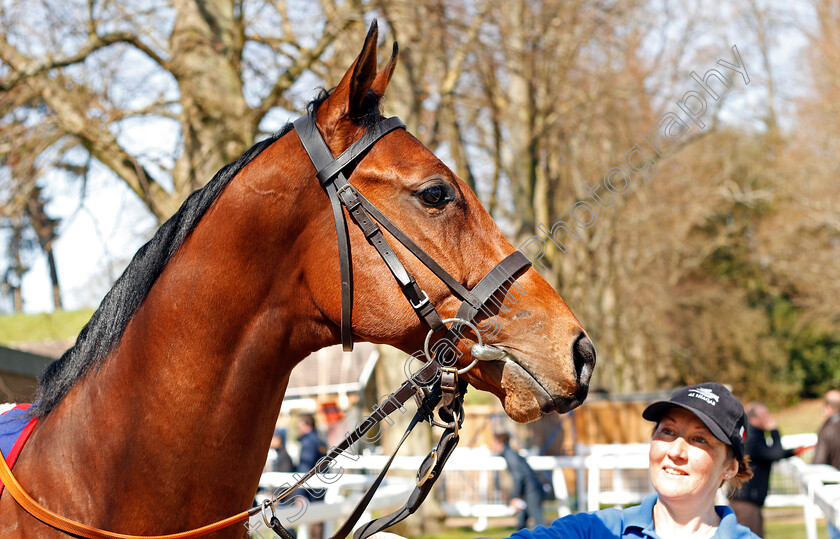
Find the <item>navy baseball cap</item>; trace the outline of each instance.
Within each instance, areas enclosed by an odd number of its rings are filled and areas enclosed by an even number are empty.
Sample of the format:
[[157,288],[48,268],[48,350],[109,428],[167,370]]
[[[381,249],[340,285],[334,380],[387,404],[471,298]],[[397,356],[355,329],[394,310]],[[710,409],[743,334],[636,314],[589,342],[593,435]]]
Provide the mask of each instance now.
[[708,382],[681,388],[673,392],[669,400],[656,402],[649,405],[642,414],[644,419],[656,422],[660,421],[667,411],[675,407],[683,408],[696,416],[718,440],[732,447],[735,456],[740,462],[744,462],[747,418],[742,405],[725,386],[715,383]]

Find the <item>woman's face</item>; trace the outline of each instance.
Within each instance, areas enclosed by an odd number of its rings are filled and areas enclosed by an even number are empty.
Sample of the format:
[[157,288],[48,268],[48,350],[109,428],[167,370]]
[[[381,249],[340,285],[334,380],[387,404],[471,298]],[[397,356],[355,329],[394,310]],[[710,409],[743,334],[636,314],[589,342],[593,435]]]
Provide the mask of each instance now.
[[738,471],[737,460],[728,456],[726,445],[717,439],[712,434],[695,415],[681,408],[674,407],[664,415],[654,433],[649,452],[649,470],[651,481],[661,500],[675,502],[714,503],[714,495],[723,480],[733,477]]

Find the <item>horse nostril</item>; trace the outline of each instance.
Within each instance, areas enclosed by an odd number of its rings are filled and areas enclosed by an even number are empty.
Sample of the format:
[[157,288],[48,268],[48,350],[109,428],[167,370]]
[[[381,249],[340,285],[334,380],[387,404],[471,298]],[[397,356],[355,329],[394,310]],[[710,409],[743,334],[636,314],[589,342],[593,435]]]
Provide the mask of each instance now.
[[579,385],[583,386],[587,386],[591,377],[596,361],[596,352],[593,343],[585,334],[581,333],[573,345],[573,359]]

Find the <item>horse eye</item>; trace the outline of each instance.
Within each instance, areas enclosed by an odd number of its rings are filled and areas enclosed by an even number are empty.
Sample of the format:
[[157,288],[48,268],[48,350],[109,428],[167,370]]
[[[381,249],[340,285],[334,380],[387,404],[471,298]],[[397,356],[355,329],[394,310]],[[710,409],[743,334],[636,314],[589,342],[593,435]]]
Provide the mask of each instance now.
[[442,185],[432,185],[419,192],[417,196],[418,196],[423,204],[432,207],[437,208],[441,207],[450,201],[452,199],[448,195],[446,188]]

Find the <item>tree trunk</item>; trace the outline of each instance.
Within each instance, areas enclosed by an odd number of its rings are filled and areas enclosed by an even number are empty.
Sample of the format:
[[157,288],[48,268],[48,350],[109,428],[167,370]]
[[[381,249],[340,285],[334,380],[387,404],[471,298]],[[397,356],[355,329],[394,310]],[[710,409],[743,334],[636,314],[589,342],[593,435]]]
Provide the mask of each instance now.
[[61,297],[61,292],[58,277],[57,269],[54,255],[51,244],[45,248],[50,274],[52,294],[54,305],[54,310],[63,310],[63,305]]
[[51,284],[51,289],[55,310],[63,310],[56,263],[53,249],[53,245],[57,237],[58,220],[50,218],[47,214],[45,208],[45,201],[42,196],[42,192],[40,187],[35,186],[31,196],[27,203],[26,211],[29,215],[29,220],[38,240],[40,246],[47,258]]
[[171,71],[178,82],[183,108],[181,123],[184,151],[178,159],[172,175],[176,193],[165,212],[170,215],[191,192],[207,183],[221,167],[237,158],[253,144],[255,128],[250,122],[249,108],[244,98],[240,73],[240,60],[244,41],[241,25],[236,19],[232,0],[198,3],[188,0],[176,0],[174,4],[178,15],[170,39],[172,54]]
[[13,314],[23,313],[23,304],[21,288],[19,287],[12,287],[13,305]]

